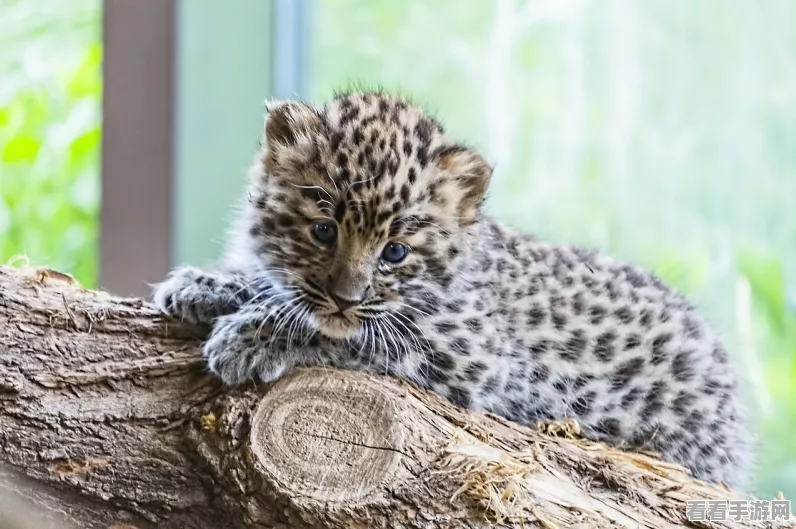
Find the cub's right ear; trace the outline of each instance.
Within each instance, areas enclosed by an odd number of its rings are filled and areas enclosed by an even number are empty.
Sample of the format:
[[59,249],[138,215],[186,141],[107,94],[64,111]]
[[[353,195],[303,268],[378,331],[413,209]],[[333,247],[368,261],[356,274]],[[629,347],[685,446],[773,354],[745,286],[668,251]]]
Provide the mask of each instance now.
[[286,101],[270,101],[266,103],[265,142],[269,149],[279,149],[279,147],[296,147],[305,144],[311,145],[315,136],[320,133],[322,124],[320,116],[315,108],[303,102],[290,100]]

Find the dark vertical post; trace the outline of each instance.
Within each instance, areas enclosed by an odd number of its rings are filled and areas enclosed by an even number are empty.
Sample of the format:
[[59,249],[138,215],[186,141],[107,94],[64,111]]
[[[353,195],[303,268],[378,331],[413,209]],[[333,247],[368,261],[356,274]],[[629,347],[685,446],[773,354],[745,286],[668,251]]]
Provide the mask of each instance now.
[[145,282],[154,282],[163,277],[171,263],[172,233],[172,183],[173,149],[172,126],[173,115],[172,86],[174,36],[173,32],[174,4],[173,0],[103,0],[104,82],[103,108],[101,233],[100,238],[100,286],[119,294],[145,295],[150,291]]

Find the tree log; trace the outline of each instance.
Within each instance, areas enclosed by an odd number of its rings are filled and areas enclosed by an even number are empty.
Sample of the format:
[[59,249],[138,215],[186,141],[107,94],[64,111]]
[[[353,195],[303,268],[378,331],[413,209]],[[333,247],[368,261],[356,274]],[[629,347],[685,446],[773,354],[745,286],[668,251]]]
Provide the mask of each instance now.
[[682,467],[658,461],[653,455],[626,452],[579,438],[576,423],[547,424],[531,430],[496,416],[463,410],[432,394],[395,379],[329,369],[296,369],[269,387],[252,385],[227,392],[205,371],[199,347],[208,329],[190,328],[161,317],[147,302],[83,289],[68,276],[49,270],[20,270],[0,266],[0,510],[0,527],[149,529],[286,528],[309,529],[539,527],[768,527],[772,524],[752,521],[699,523],[686,521],[686,500],[746,498],[723,487],[693,481]]

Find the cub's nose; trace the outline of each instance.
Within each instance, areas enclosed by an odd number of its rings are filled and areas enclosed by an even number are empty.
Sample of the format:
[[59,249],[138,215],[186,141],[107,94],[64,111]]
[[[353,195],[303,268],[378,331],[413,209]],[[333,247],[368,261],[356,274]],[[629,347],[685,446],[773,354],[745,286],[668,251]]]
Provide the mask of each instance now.
[[361,303],[363,298],[355,299],[349,299],[333,293],[330,293],[330,295],[340,311],[344,311]]

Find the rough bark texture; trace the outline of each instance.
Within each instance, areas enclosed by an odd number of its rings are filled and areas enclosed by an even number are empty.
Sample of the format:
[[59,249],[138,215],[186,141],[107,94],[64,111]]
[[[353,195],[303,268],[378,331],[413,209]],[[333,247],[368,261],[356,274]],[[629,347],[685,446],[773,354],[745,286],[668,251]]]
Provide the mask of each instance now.
[[[578,439],[576,424],[547,425],[534,431],[496,417],[463,411],[433,395],[396,380],[328,369],[298,369],[272,386],[226,391],[204,372],[199,346],[206,329],[192,329],[164,320],[146,302],[85,290],[62,274],[46,270],[23,271],[0,268],[0,527],[158,528],[162,529],[271,528],[326,529],[482,527],[657,527],[685,526],[685,499],[728,499],[740,496],[718,487],[691,481],[683,469],[640,454],[631,454]],[[766,527],[760,522],[730,522],[701,526]]]

